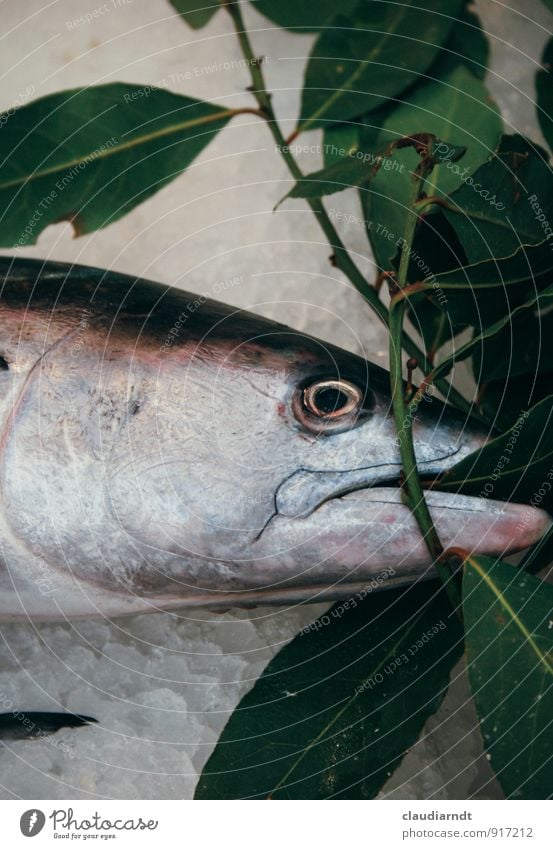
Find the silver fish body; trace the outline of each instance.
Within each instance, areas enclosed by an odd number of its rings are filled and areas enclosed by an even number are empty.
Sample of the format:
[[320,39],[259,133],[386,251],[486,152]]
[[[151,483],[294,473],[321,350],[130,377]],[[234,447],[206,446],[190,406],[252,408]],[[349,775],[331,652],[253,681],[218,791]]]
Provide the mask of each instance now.
[[[399,485],[400,463],[386,372],[360,358],[268,320],[162,285],[89,267],[9,258],[0,259],[0,436],[0,619],[108,616],[194,605],[214,607],[338,599],[373,584],[393,585],[433,573],[427,550],[409,510],[402,504]],[[491,554],[525,548],[542,534],[550,518],[537,509],[432,491],[427,498],[444,543]],[[480,446],[486,437],[468,427],[437,400],[423,402],[414,423],[417,458],[423,474],[437,475]]]

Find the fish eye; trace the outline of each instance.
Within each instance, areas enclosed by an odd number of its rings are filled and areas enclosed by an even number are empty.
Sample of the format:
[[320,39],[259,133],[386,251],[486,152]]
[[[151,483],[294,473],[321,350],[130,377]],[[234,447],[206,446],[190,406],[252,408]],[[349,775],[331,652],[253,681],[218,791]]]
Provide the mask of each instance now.
[[371,393],[367,390],[346,379],[328,379],[316,379],[299,390],[293,403],[293,409],[296,417],[302,426],[313,433],[332,432],[353,426],[358,420],[360,416],[366,416],[375,403]]
[[349,381],[337,380],[321,380],[303,389],[303,399],[306,409],[311,413],[320,417],[336,418],[352,412],[358,408],[362,400],[362,394],[360,389]]

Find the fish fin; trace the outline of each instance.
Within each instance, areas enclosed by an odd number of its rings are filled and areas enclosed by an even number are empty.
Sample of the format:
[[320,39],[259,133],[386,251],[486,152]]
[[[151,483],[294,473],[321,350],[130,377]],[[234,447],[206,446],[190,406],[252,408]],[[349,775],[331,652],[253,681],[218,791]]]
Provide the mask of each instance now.
[[24,711],[15,711],[11,713],[0,714],[0,739],[18,740],[23,739],[39,739],[47,735],[52,734],[65,727],[75,728],[97,722],[96,719],[89,716],[60,712]]

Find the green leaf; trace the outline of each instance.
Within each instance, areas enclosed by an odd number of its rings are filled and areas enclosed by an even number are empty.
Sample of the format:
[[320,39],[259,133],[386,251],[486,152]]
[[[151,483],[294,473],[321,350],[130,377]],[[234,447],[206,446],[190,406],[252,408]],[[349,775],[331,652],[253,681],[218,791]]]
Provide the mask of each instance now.
[[[536,293],[519,306],[508,311],[499,319],[475,333],[470,340],[458,347],[434,368],[433,379],[438,380],[446,376],[457,363],[473,355],[473,370],[478,386],[477,404],[480,412],[484,418],[495,423],[496,427],[506,429],[515,423],[522,409],[526,409],[547,397],[551,391],[551,340],[553,336],[552,316],[549,311],[553,297],[553,285],[540,292]],[[448,310],[440,310],[447,327],[456,331],[459,327],[452,325]]]
[[[437,489],[451,491],[506,501],[531,502],[545,481],[553,480],[551,469],[553,464],[553,396],[550,395],[529,410],[518,410],[518,420],[514,426],[456,464],[440,478]],[[553,486],[552,493],[545,498],[540,506],[547,508],[553,501]]]
[[[287,29],[309,32],[316,32],[327,26],[337,14],[336,0],[296,0],[251,0],[256,9],[270,20]],[[358,0],[342,0],[338,11],[342,14],[346,14],[357,5]]]
[[497,153],[472,176],[464,173],[463,162],[451,169],[460,172],[463,184],[447,201],[445,213],[460,239],[471,262],[476,262],[496,256],[505,256],[515,251],[520,244],[536,244],[553,232],[553,174],[543,150],[522,137],[516,136],[503,136]]
[[368,182],[375,170],[373,166],[349,155],[336,161],[332,165],[306,175],[294,185],[292,189],[280,200],[278,206],[287,198],[317,198],[339,192],[349,188],[362,186]]
[[[521,318],[530,316],[534,321],[539,321],[540,310],[545,309],[553,304],[553,284],[541,292],[536,294],[527,301],[480,332],[475,334],[471,339],[457,348],[454,352],[439,363],[433,371],[433,380],[439,379],[446,376],[456,364],[468,358],[496,338],[501,333],[507,330]],[[486,355],[490,361],[490,371],[485,373],[485,379],[491,379],[499,368],[503,377],[507,359],[503,353],[499,356],[495,347],[489,347]],[[518,358],[527,356],[525,349],[528,338],[520,334],[519,345],[513,344],[513,353],[517,352],[516,357],[513,361],[514,368],[518,367]],[[541,335],[537,335],[537,340],[541,340]]]
[[[427,275],[422,281],[413,284],[404,292],[408,298],[413,322],[417,327],[422,320],[421,331],[428,346],[428,334],[443,323],[439,343],[469,326],[484,330],[530,300],[531,294],[546,289],[553,266],[553,240],[548,240],[538,245],[524,246],[512,256],[459,267],[447,272],[435,274],[430,270],[422,255],[416,255],[420,260],[420,271]],[[425,316],[425,303],[423,299],[430,300],[435,309]]]
[[497,430],[505,430],[515,424],[521,410],[526,410],[549,397],[553,383],[553,370],[534,376],[524,375],[511,378],[507,380],[502,379],[481,384],[478,389],[477,407],[480,414],[486,421],[493,422]]
[[462,631],[456,616],[451,614],[446,597],[433,581],[411,587],[372,593],[362,601],[360,595],[334,607],[281,650],[231,716],[200,779],[195,797],[200,799],[273,798],[315,799],[338,798],[373,799],[418,736],[427,718],[437,709],[447,688],[450,670],[462,651]]
[[171,4],[186,22],[190,26],[195,29],[199,29],[205,26],[210,20],[220,7],[218,0],[170,0]]
[[319,170],[306,175],[294,185],[288,194],[283,197],[279,204],[286,198],[317,198],[339,192],[349,188],[365,186],[374,176],[377,170],[381,167],[387,168],[391,160],[376,153],[371,153],[359,150],[352,134],[347,136],[349,144],[348,148],[334,148],[335,152],[332,163]]
[[[551,272],[553,268],[553,238],[548,238],[540,243],[531,245],[523,245],[511,255],[493,260],[485,260],[460,268],[452,270],[436,276],[436,282],[439,287],[450,290],[497,288],[514,285]],[[421,285],[421,289],[435,289],[434,281],[424,281]]]
[[429,77],[436,79],[441,79],[461,63],[478,79],[483,80],[486,74],[489,57],[489,42],[482,28],[481,23],[477,15],[465,8],[456,22],[446,43],[429,71]]
[[[467,175],[474,173],[488,159],[500,140],[502,129],[502,122],[497,107],[483,84],[461,65],[439,81],[431,81],[417,88],[411,97],[397,108],[383,126],[378,145],[385,146],[399,137],[425,132],[434,134],[438,139],[438,149],[444,159],[441,166],[436,168],[431,179],[427,184],[427,194],[443,196],[457,189],[462,183],[459,171]],[[402,173],[404,179],[409,181],[409,174],[406,168]]]
[[550,148],[553,149],[553,77],[552,73],[553,59],[553,38],[546,45],[542,58],[542,69],[536,73],[537,113],[540,126],[544,136]]
[[62,220],[71,220],[77,236],[104,227],[121,217],[165,185],[186,168],[233,115],[233,111],[149,86],[112,83],[106,85],[64,91],[34,101],[16,111],[3,126],[0,133],[0,158],[2,165],[0,180],[0,245],[7,246],[34,244],[46,225]]
[[[450,163],[456,163],[466,155],[468,147],[451,143],[444,143],[442,139],[436,138],[431,147],[431,154],[436,164],[447,165]],[[438,180],[443,169],[439,169],[437,173]]]
[[497,776],[507,797],[511,799],[547,799],[553,795],[553,736],[550,731],[553,712],[553,633],[551,616],[553,607],[553,587],[508,564],[485,557],[470,557],[466,559],[463,583],[463,603],[469,678],[486,748]]
[[[473,173],[487,160],[499,141],[502,125],[500,116],[484,85],[463,66],[461,64],[440,81],[430,81],[420,86],[392,112],[383,125],[377,144],[378,150],[383,150],[400,137],[424,132],[434,134],[439,140],[439,148],[445,160],[434,171],[428,183],[427,193],[441,197],[461,186],[461,173],[468,175]],[[413,150],[394,152],[395,169],[381,169],[375,178],[368,193],[364,193],[363,202],[366,218],[373,221],[371,240],[380,265],[388,271],[396,252],[396,247],[388,237],[382,239],[378,226],[396,233],[396,240],[403,235],[412,192],[412,172],[417,163]],[[457,164],[461,147],[467,150]]]
[[462,326],[454,325],[446,311],[438,306],[429,298],[410,299],[408,315],[410,321],[424,341],[424,348],[430,360],[434,361],[437,351],[449,340],[463,330]]
[[362,1],[346,16],[340,15],[334,21],[332,26],[324,30],[315,43],[307,65],[298,130],[302,131],[353,118],[382,106],[385,100],[396,96],[415,83],[427,69],[448,37],[460,9],[460,0],[434,0],[426,3],[422,0],[409,0],[400,4],[371,0],[370,4]]
[[[345,190],[349,188],[364,186],[372,179],[380,168],[387,170],[394,164],[389,156],[359,150],[357,145],[352,133],[349,137],[351,146],[339,150],[340,156],[336,156],[331,164],[308,174],[298,181],[290,191],[280,202],[286,198],[317,198]],[[467,148],[445,143],[438,138],[430,143],[430,154],[438,164],[457,160],[465,154]]]
[[454,329],[470,325],[483,330],[531,298],[533,294],[546,288],[553,270],[553,238],[536,245],[523,246],[511,256],[483,261],[432,276],[411,287],[412,297],[418,298],[420,292],[426,292],[435,305],[443,312]]
[[324,130],[323,152],[324,156],[324,166],[328,167],[342,160],[360,148],[359,133],[359,127],[354,123],[348,124],[339,124],[328,127]]
[[396,167],[382,171],[379,176],[371,181],[371,185],[360,192],[360,196],[369,239],[376,263],[382,271],[391,271],[394,267],[394,260],[398,252],[398,248],[405,229],[407,216],[411,214],[410,209],[413,193],[410,175],[419,164],[419,158],[413,149],[394,151],[394,156],[388,161],[396,163]]
[[553,312],[541,312],[552,305],[552,286],[537,296],[535,309],[527,308],[528,302],[522,307],[517,308],[504,318],[504,326],[497,332],[492,334],[486,333],[484,343],[475,350],[472,365],[474,375],[479,383],[525,375],[530,383],[538,373],[550,371],[553,365]]

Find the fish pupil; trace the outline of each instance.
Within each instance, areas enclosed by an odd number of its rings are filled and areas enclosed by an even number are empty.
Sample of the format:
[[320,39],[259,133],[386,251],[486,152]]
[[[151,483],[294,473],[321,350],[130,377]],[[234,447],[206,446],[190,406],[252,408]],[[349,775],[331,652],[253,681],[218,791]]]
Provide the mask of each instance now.
[[348,401],[346,393],[339,389],[331,387],[328,387],[317,390],[315,397],[316,404],[320,412],[324,414],[330,414],[340,409],[346,405]]

